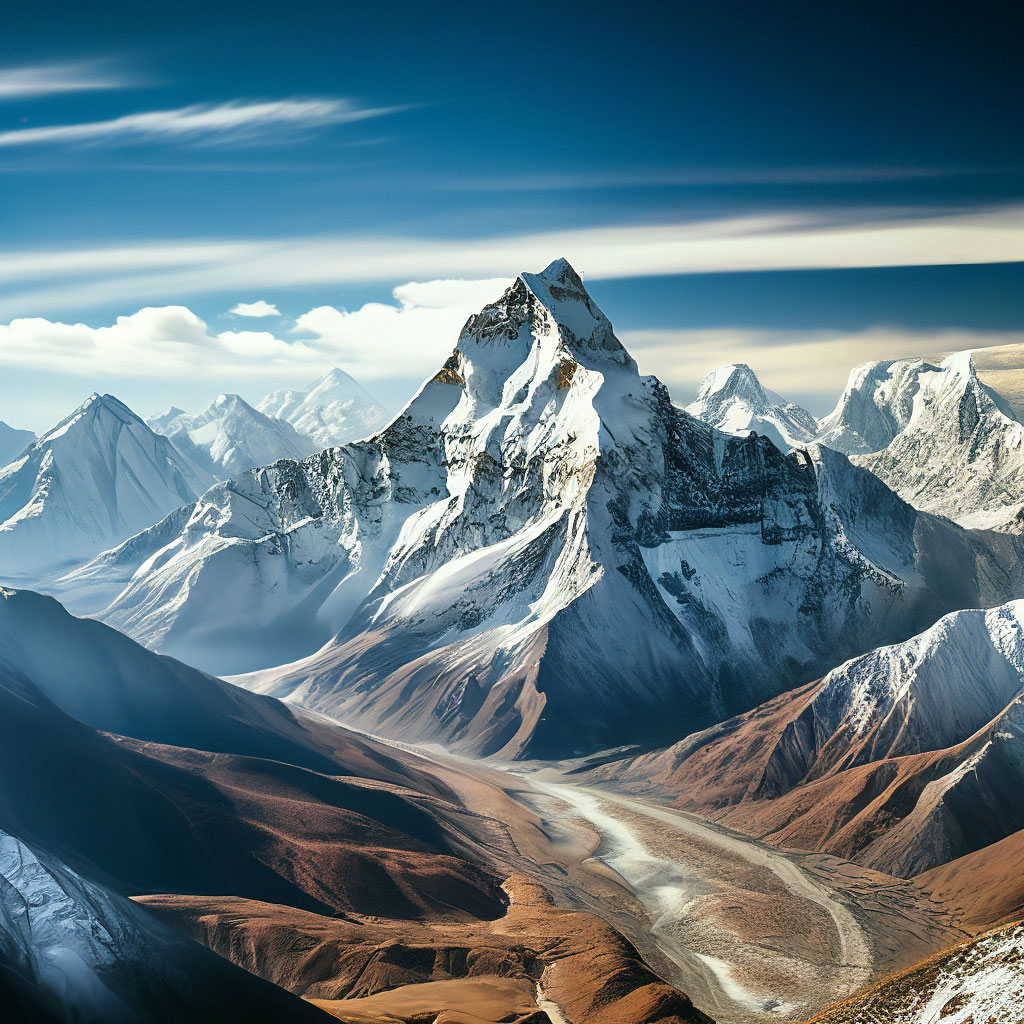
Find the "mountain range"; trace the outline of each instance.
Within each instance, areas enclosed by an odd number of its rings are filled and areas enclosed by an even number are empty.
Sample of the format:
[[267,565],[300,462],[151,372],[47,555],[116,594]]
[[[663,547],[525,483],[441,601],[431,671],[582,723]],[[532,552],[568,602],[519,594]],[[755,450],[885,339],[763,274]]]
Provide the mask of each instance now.
[[227,394],[194,416],[175,409],[146,423],[112,396],[96,396],[0,469],[0,565],[6,577],[41,580],[92,619],[21,586],[0,589],[0,992],[36,1020],[230,1018],[232,1002],[246,1018],[606,1024],[731,1020],[791,1019],[892,970],[903,972],[820,1019],[906,1021],[925,1004],[957,1022],[998,1005],[974,998],[1009,954],[1023,910],[1024,542],[1016,526],[1024,498],[1023,425],[962,352],[937,363],[907,358],[856,367],[834,411],[821,420],[764,387],[742,363],[713,371],[686,410],[637,366],[571,266],[560,259],[539,273],[526,273],[464,324],[451,353],[392,420],[341,370],[253,405]]
[[852,463],[867,468],[917,509],[949,517],[966,528],[1017,530],[1024,501],[1024,427],[1007,402],[978,377],[970,352],[955,353],[936,366],[917,358],[870,363],[855,367],[834,411],[818,423],[808,412],[765,389],[748,366],[737,364],[713,370],[702,382],[697,399],[686,411],[730,434],[745,435],[754,432],[767,436],[783,450],[815,442],[850,456]]
[[[299,432],[288,420],[260,413],[237,395],[222,395],[195,416],[175,408],[146,422],[114,396],[93,394],[85,403],[41,437],[0,424],[0,570],[5,578],[31,582],[52,581],[195,499],[217,481],[282,458],[303,458],[321,446],[318,440]],[[376,422],[384,415],[380,407],[342,371],[334,369],[302,392],[301,420],[312,425],[319,438],[324,422],[340,433],[359,433],[364,422]]]
[[0,470],[0,560],[5,574],[55,569],[89,557],[141,529],[183,503],[193,500],[213,482],[213,477],[181,453],[167,439],[154,434],[142,420],[113,396],[93,394],[82,406],[51,430],[29,444],[15,461]]
[[214,477],[223,479],[260,465],[271,463],[280,458],[300,458],[312,453],[315,447],[312,439],[299,433],[287,421],[266,416],[251,407],[239,395],[219,395],[202,413],[190,415],[175,409],[163,416],[148,421],[152,429],[170,438],[175,446]]
[[642,376],[570,266],[560,260],[541,274],[525,274],[465,326],[452,355],[387,428],[368,439],[298,461],[286,460],[227,481],[93,563],[86,575],[118,579],[123,588],[101,617],[151,646],[222,673],[261,669],[246,684],[403,739],[436,740],[473,753],[558,757],[626,743],[657,743],[709,724],[824,672],[840,658],[910,635],[953,608],[1000,602],[1020,592],[1020,542],[1008,536],[969,533],[904,503],[874,476],[823,445],[785,455],[766,439],[728,436],[676,408],[658,379]]

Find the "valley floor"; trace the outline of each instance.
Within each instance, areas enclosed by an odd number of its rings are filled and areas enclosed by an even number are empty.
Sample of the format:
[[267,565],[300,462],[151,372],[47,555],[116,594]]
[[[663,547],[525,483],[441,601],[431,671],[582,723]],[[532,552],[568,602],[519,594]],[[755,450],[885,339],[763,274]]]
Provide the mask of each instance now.
[[559,903],[599,915],[628,937],[656,971],[691,996],[695,1005],[721,1024],[806,1020],[826,1006],[858,991],[874,980],[951,945],[963,937],[946,912],[912,882],[883,875],[827,855],[784,852],[687,813],[612,791],[578,785],[566,766],[509,764],[501,767],[454,757],[434,748],[419,753],[454,769],[449,780],[472,807],[471,778],[502,790],[510,799],[508,807],[479,808],[505,822],[520,859],[515,866],[556,894]]

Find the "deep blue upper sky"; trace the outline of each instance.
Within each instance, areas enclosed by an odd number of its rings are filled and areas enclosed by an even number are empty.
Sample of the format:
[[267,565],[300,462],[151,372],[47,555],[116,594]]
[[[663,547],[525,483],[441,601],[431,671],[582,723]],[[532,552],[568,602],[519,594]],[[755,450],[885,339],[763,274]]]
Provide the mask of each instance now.
[[[0,45],[0,321],[33,315],[99,326],[146,305],[181,303],[213,323],[235,301],[270,300],[291,318],[320,303],[353,309],[411,279],[505,276],[525,267],[492,259],[475,274],[474,250],[435,262],[384,260],[379,270],[306,271],[309,240],[371,238],[400,251],[410,238],[433,243],[623,226],[642,228],[744,217],[812,216],[826,225],[890,224],[1014,209],[1024,191],[1022,8],[1016,3],[933,4],[745,3],[620,4],[200,3],[37,3],[7,9]],[[944,267],[889,267],[882,256],[879,269],[776,270],[771,263],[736,275],[728,261],[707,275],[607,268],[594,275],[593,290],[620,329],[724,327],[858,330],[876,326],[1014,331],[1022,327],[1022,276],[1011,243],[995,265]],[[270,269],[203,272],[180,278],[109,254],[140,243],[158,254],[168,242],[302,239],[287,277]],[[50,82],[78,81],[75,89],[4,88],[4,72],[48,73]],[[46,254],[69,251],[107,254],[58,271]],[[323,105],[264,116],[252,104]],[[43,257],[4,277],[3,260],[17,266],[27,251]],[[157,111],[156,124],[116,123]],[[38,134],[55,126],[75,126],[70,133]],[[182,123],[211,116],[218,127]]]

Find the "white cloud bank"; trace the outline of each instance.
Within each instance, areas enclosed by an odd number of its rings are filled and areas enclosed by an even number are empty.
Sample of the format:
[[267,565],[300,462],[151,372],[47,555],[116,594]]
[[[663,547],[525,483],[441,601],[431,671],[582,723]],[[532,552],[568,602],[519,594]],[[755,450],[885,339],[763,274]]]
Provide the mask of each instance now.
[[562,255],[589,279],[723,272],[976,264],[1024,260],[1024,204],[964,212],[906,211],[899,213],[872,211],[796,212],[672,224],[580,228],[541,233],[463,239],[347,236],[304,237],[276,240],[190,240],[81,250],[0,252],[0,285],[8,286],[0,298],[0,319],[36,311],[79,310],[144,298],[149,303],[217,292],[355,283],[454,278],[509,277],[525,269],[538,270]]
[[[437,370],[451,350],[467,317],[498,296],[509,283],[508,279],[411,282],[394,289],[396,304],[368,303],[353,312],[322,305],[302,315],[284,337],[266,330],[216,331],[185,306],[148,307],[103,327],[63,323],[41,318],[20,318],[0,327],[0,365],[79,375],[99,384],[107,376],[192,381],[198,376],[256,378],[277,382],[303,382],[338,364],[361,380],[402,377],[415,381]],[[249,305],[274,308],[263,300]]]
[[280,316],[279,310],[275,304],[268,303],[264,300],[260,300],[250,303],[239,303],[230,310],[231,315],[254,318],[262,318],[274,316]]
[[364,108],[342,98],[312,98],[256,102],[237,101],[219,104],[199,104],[177,109],[134,113],[111,119],[62,125],[31,127],[0,132],[0,147],[7,148],[52,144],[146,141],[201,140],[221,143],[247,141],[272,131],[279,134],[364,120],[394,112],[400,108]]
[[[320,305],[299,317],[291,329],[277,333],[265,330],[217,331],[184,306],[148,307],[100,328],[25,317],[0,326],[0,365],[84,377],[88,388],[101,388],[108,377],[194,384],[197,379],[301,384],[338,364],[364,383],[385,380],[405,382],[410,395],[419,382],[436,371],[453,348],[464,320],[501,294],[510,279],[496,278],[483,280],[443,279],[403,284],[393,290],[394,303],[372,302],[352,311]],[[737,328],[619,331],[619,336],[638,361],[642,372],[655,374],[667,384],[678,401],[689,402],[701,378],[713,367],[730,362],[748,362],[769,388],[805,400],[816,397],[819,413],[830,407],[840,393],[851,367],[867,360],[942,353],[962,349],[985,349],[994,356],[993,346],[1014,344],[1012,366],[1024,366],[1024,332],[984,332],[956,329],[917,331],[877,326],[855,331],[790,331]],[[989,356],[985,364],[1003,365]]]

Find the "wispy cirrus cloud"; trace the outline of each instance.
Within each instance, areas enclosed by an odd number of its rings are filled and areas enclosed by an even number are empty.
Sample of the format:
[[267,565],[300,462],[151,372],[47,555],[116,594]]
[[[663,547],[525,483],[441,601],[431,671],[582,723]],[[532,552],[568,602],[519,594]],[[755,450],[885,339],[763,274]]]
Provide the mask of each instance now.
[[421,187],[489,192],[527,192],[719,186],[768,185],[850,185],[954,178],[1005,173],[1005,169],[992,167],[920,165],[860,165],[823,164],[785,167],[652,168],[616,169],[604,171],[556,172],[511,176],[495,175],[430,182],[422,179],[414,183]]
[[76,311],[127,301],[178,301],[213,292],[468,277],[509,277],[524,269],[540,269],[562,255],[590,279],[787,270],[980,264],[1024,261],[1024,205],[962,211],[803,211],[654,225],[584,227],[546,232],[471,238],[337,235],[275,239],[191,240],[58,251],[0,251],[0,318],[69,309]]
[[139,112],[110,119],[61,125],[38,126],[0,132],[0,148],[86,143],[93,144],[147,141],[200,141],[226,143],[290,137],[299,131],[371,119],[399,111],[401,107],[363,107],[343,98],[294,98],[262,102],[237,101],[217,104],[196,104],[176,109]]
[[7,101],[72,93],[130,88],[142,84],[140,79],[120,71],[110,61],[93,60],[87,61],[41,64],[4,68],[0,68],[0,101]]

